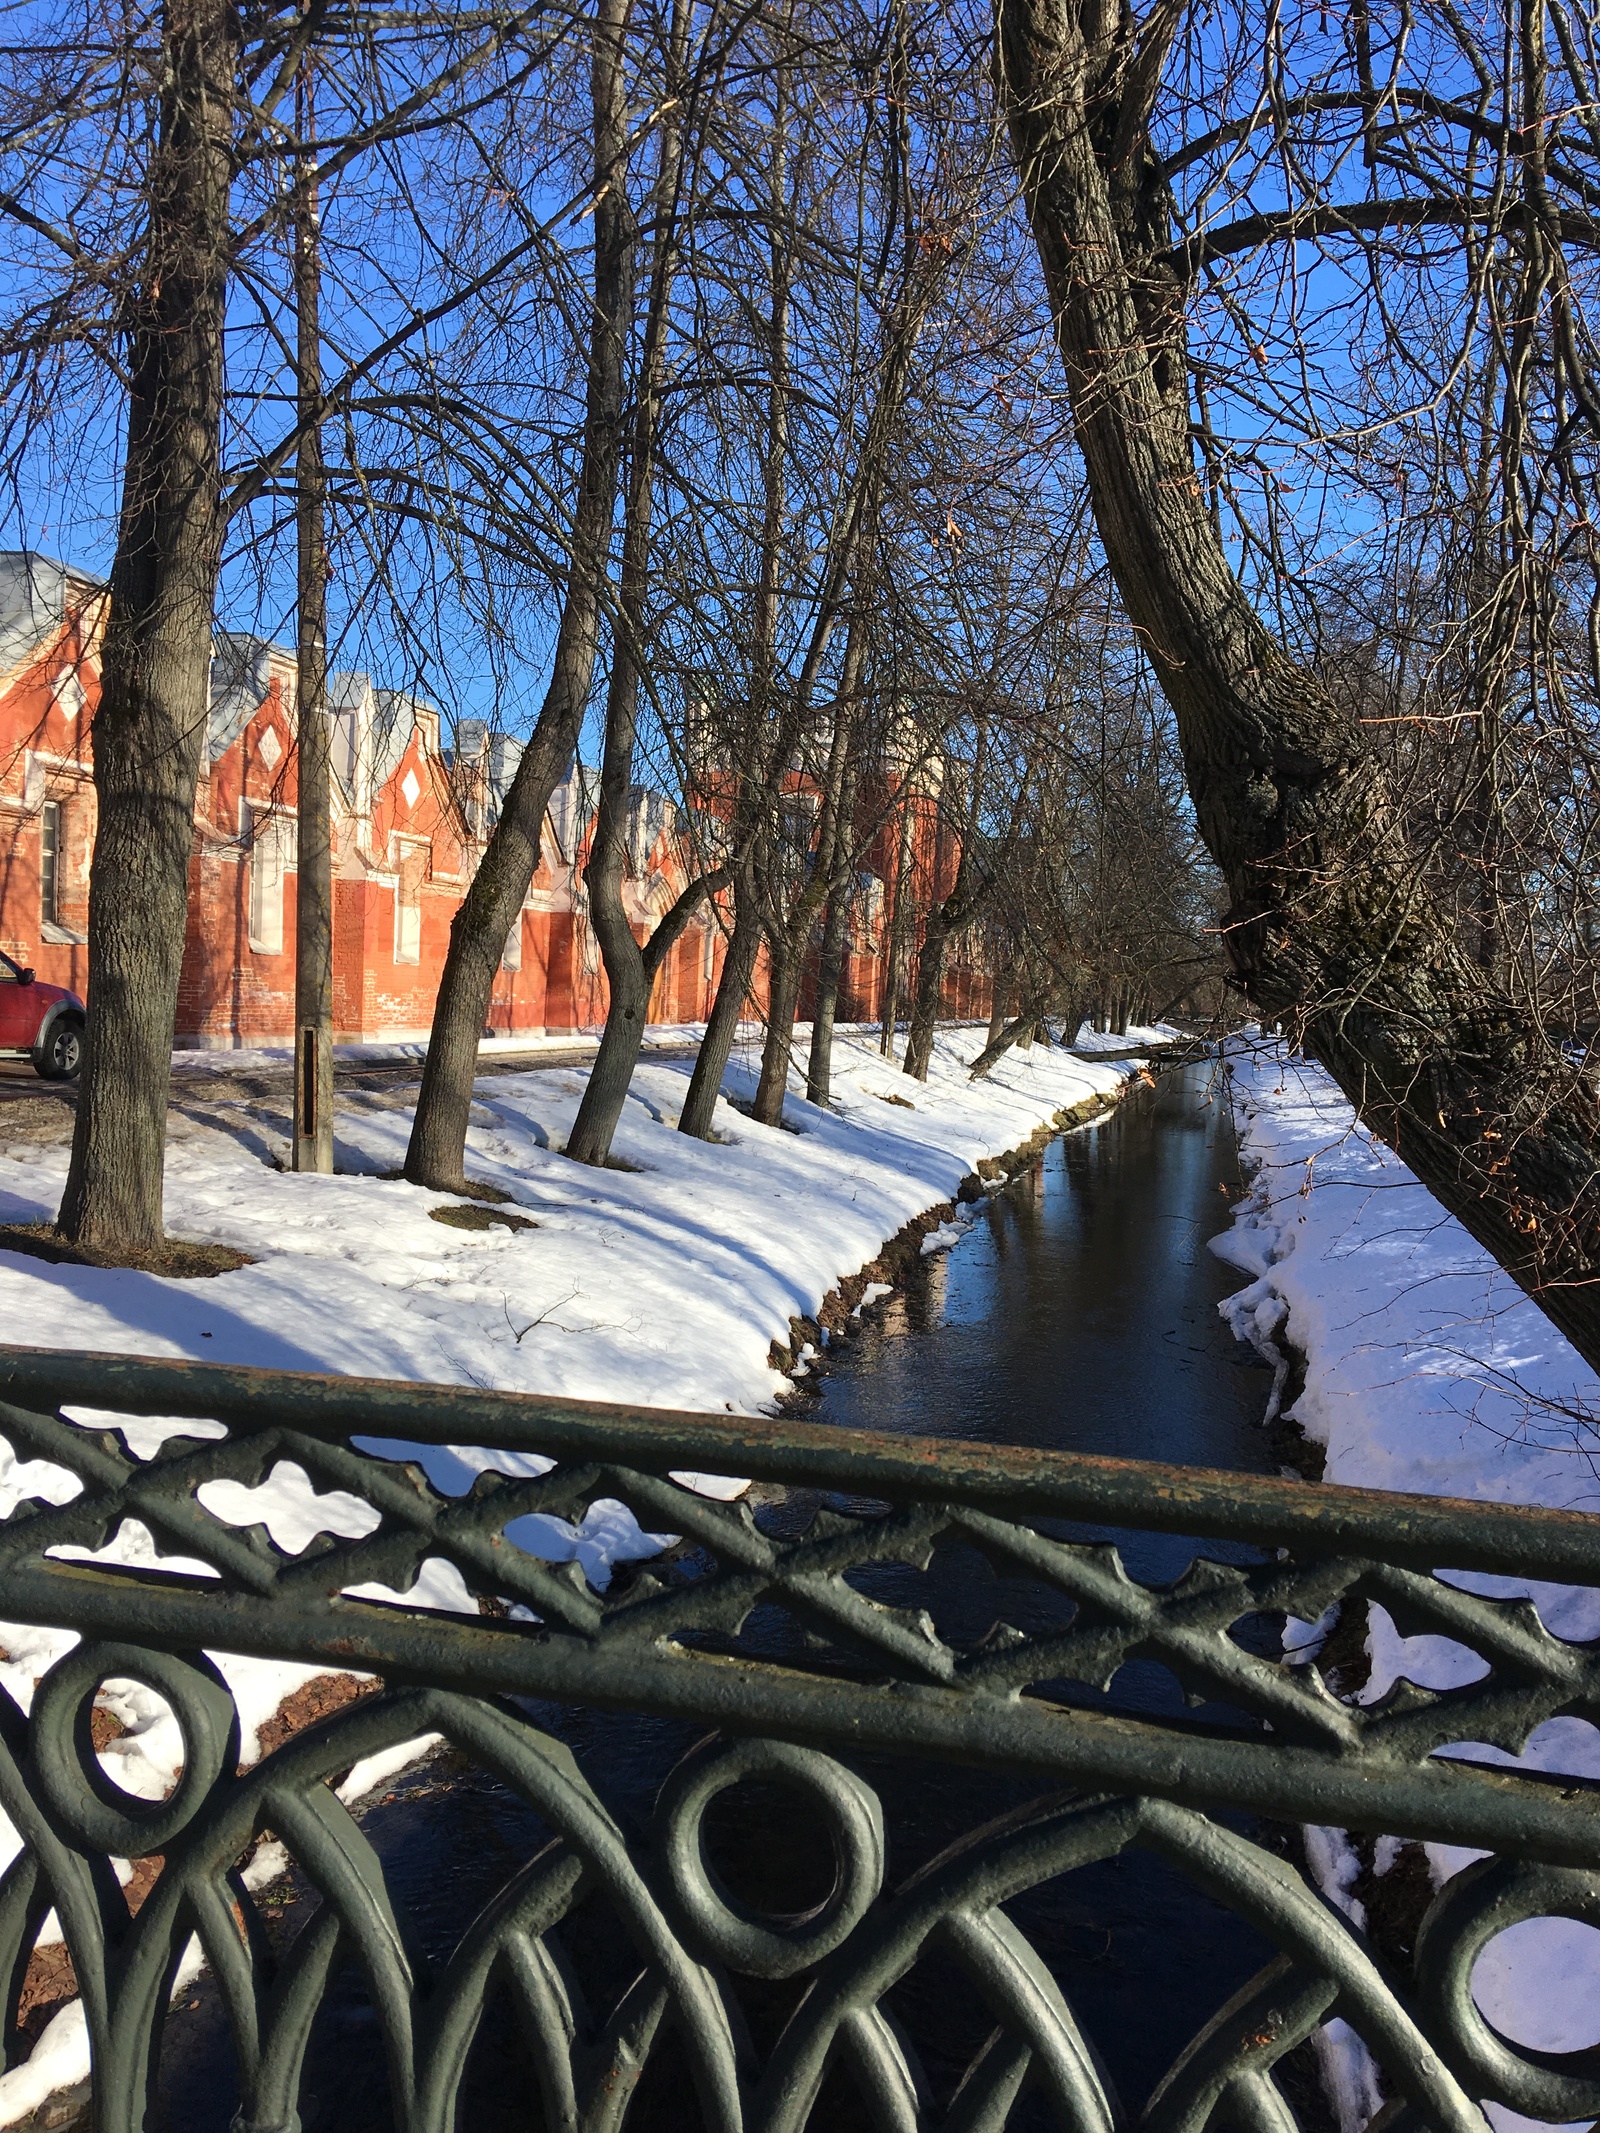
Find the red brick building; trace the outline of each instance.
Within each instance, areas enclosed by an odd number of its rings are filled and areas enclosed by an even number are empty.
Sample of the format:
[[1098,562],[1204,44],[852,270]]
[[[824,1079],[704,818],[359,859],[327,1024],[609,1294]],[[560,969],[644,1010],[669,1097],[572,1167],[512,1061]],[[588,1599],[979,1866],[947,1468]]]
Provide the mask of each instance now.
[[[330,678],[335,896],[335,1042],[425,1040],[454,913],[480,857],[497,798],[515,765],[516,745],[467,722],[448,752],[433,707],[347,672]],[[208,725],[197,792],[186,945],[175,1038],[179,1047],[224,1048],[287,1043],[293,1030],[296,794],[293,654],[259,639],[224,633],[217,637]],[[0,552],[0,946],[48,981],[85,992],[88,882],[97,813],[89,750],[106,595],[97,581],[41,555]],[[594,814],[594,774],[578,769],[551,799],[539,870],[503,957],[489,1019],[495,1035],[569,1031],[601,1022],[607,993],[581,876]],[[840,1019],[874,1019],[883,992],[884,911],[898,865],[916,865],[930,888],[949,870],[931,809],[912,802],[915,835],[888,828],[876,840],[858,895]],[[642,789],[635,797],[627,894],[640,932],[674,902],[686,879],[674,804]],[[673,950],[650,1003],[654,1022],[703,1021],[721,973],[725,927],[707,906]],[[984,1012],[988,983],[957,963],[946,991],[950,1012]]]

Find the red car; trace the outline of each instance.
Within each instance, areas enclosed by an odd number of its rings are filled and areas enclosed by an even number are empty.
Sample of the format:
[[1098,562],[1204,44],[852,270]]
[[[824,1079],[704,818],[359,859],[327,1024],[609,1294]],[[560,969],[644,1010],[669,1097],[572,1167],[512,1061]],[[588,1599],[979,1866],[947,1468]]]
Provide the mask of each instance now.
[[85,1014],[83,1002],[71,991],[36,980],[33,969],[20,965],[0,950],[0,1057],[29,1056],[39,1076],[51,1080],[72,1080],[78,1075],[82,1061]]

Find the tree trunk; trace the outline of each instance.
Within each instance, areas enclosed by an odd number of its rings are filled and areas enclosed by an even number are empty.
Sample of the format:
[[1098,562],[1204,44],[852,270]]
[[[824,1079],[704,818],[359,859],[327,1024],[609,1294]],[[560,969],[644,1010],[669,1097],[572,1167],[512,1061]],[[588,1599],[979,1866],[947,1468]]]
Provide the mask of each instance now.
[[[327,563],[321,394],[319,207],[313,155],[302,160],[294,218],[298,415],[302,427],[296,462],[297,572],[297,829],[295,1023],[292,1166],[297,1171],[329,1174],[334,1169],[332,899],[330,740],[326,712],[326,615]],[[314,135],[314,103],[309,58],[304,58],[297,87],[298,131],[303,142]]]
[[[925,1083],[929,1074],[950,942],[974,922],[991,883],[975,878],[974,851],[983,805],[986,730],[980,721],[966,805],[956,833],[959,846],[955,875],[948,893],[930,912],[920,952],[904,1072]],[[933,889],[936,896],[944,870],[944,848],[948,825],[941,822],[935,856]],[[950,785],[948,772],[940,784],[941,807]]]
[[130,381],[123,489],[93,740],[98,826],[90,882],[88,1019],[82,1080],[60,1227],[72,1241],[109,1253],[156,1249],[163,1241],[163,1165],[171,1053],[185,937],[196,784],[207,724],[214,602],[224,524],[220,482],[224,320],[229,269],[229,198],[237,18],[225,0],[170,0],[165,10],[158,138],[149,164],[149,211],[142,284],[125,313]]
[[1036,1003],[1024,1001],[1020,1005],[1018,1015],[993,1032],[969,1070],[969,1080],[984,1078],[1006,1051],[1014,1046],[1024,1046],[1031,1043],[1031,1033],[1038,1008]]
[[454,918],[404,1171],[411,1183],[457,1191],[464,1183],[464,1150],[478,1051],[506,938],[520,914],[539,861],[544,818],[551,794],[574,757],[592,682],[616,496],[626,349],[632,310],[635,227],[626,199],[626,95],[622,47],[630,0],[601,0],[594,33],[592,78],[595,136],[595,298],[591,325],[582,463],[571,545],[571,562],[548,691],[476,874]]
[[679,1121],[679,1131],[693,1137],[709,1140],[722,1079],[747,999],[761,938],[761,927],[747,870],[742,871],[735,888],[735,920],[712,1010],[696,1060],[687,1097]]
[[[659,922],[644,947],[635,941],[619,896],[593,915],[612,987],[610,1008],[566,1153],[575,1159],[598,1166],[605,1165],[635,1069],[655,980],[699,905],[726,877],[715,873],[693,881]],[[634,951],[631,958],[617,952],[615,927],[625,928]]]
[[851,886],[848,882],[834,886],[827,903],[820,954],[817,991],[807,1069],[807,1099],[824,1109],[830,1104],[832,1051],[837,1007],[848,935]]
[[768,1026],[763,1051],[762,1068],[750,1116],[757,1122],[770,1127],[781,1126],[793,1045],[793,1033],[804,969],[804,947],[788,940],[774,958],[769,993]]
[[670,306],[676,263],[685,61],[689,22],[688,0],[675,0],[668,63],[669,110],[662,123],[654,206],[654,254],[624,512],[622,576],[607,699],[598,816],[586,874],[591,918],[608,980],[608,1015],[566,1152],[576,1159],[599,1166],[607,1161],[642,1043],[659,956],[649,964],[623,906],[626,846],[636,748],[640,644],[649,574],[656,446]]
[[909,814],[902,792],[896,842],[896,865],[887,925],[883,996],[881,1001],[879,1049],[881,1056],[893,1059],[898,1022],[907,871],[910,863],[910,839]]
[[953,928],[942,905],[931,911],[918,960],[917,982],[914,997],[903,1072],[922,1083],[928,1079],[937,1024],[947,950]]
[[1094,513],[1122,599],[1175,713],[1198,824],[1231,892],[1223,936],[1239,988],[1326,1066],[1370,1129],[1386,1140],[1595,1365],[1600,1365],[1600,1100],[1480,967],[1430,894],[1391,793],[1352,716],[1270,637],[1234,578],[1193,466],[1181,272],[1170,256],[1169,198],[1149,138],[1149,116],[1179,11],[1157,12],[1144,25],[1103,5],[1080,11],[1061,0],[1001,0],[998,62],[1009,125],[1052,306]]

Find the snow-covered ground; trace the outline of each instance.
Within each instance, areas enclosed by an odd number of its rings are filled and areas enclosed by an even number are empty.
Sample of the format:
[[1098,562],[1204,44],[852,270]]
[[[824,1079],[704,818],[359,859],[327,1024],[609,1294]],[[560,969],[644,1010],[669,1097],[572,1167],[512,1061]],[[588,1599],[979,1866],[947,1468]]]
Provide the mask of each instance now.
[[[178,1074],[287,1066],[294,1056],[289,1046],[222,1046],[173,1051],[172,1068]],[[480,1040],[479,1059],[593,1052],[598,1049],[600,1033],[597,1028],[555,1033],[540,1032]],[[374,1064],[421,1063],[427,1054],[427,1043],[419,1040],[394,1040],[335,1045],[334,1057],[338,1064]],[[676,1048],[698,1041],[705,1025],[650,1024],[642,1043],[646,1052]]]
[[[1305,1356],[1305,1386],[1290,1413],[1326,1449],[1326,1479],[1346,1485],[1600,1511],[1600,1380],[1543,1315],[1389,1150],[1357,1126],[1350,1106],[1323,1070],[1269,1042],[1230,1047],[1235,1107],[1251,1189],[1213,1250],[1254,1278],[1223,1305],[1237,1332],[1273,1353],[1282,1341]],[[1531,1920],[1490,1942],[1474,1971],[1473,1996],[1503,2034],[1541,2050],[1572,2050],[1600,2041],[1600,1932],[1566,1920]],[[1487,1669],[1475,1655],[1439,1636],[1402,1638],[1384,1608],[1371,1607],[1368,1646],[1373,1671],[1362,1700],[1374,1703],[1401,1677],[1439,1689],[1477,1678]],[[1600,1593],[1526,1582],[1462,1578],[1475,1589],[1529,1593],[1552,1631],[1579,1641],[1600,1637]],[[1558,1717],[1534,1732],[1521,1761],[1535,1768],[1600,1777],[1600,1732],[1580,1719]],[[1327,1894],[1364,1924],[1361,1907],[1348,1892],[1357,1862],[1342,1832],[1317,1832],[1309,1850]],[[1346,2052],[1341,2114],[1347,2127],[1364,2123],[1359,2056]],[[1428,1845],[1429,1869],[1439,1883],[1480,1854]],[[1499,2128],[1530,2123],[1491,2104]],[[1480,1744],[1475,1756],[1510,1763],[1513,1759]]]
[[1151,1046],[1173,1041],[1184,1034],[1171,1024],[1131,1025],[1122,1033],[1096,1031],[1090,1021],[1084,1021],[1073,1041],[1073,1049],[1082,1052],[1117,1053],[1144,1046]]
[[[724,1099],[709,1143],[676,1133],[689,1064],[641,1064],[613,1147],[618,1168],[587,1169],[561,1154],[587,1079],[583,1068],[497,1075],[478,1084],[468,1144],[468,1177],[499,1187],[531,1228],[460,1230],[430,1218],[462,1202],[399,1181],[411,1111],[340,1103],[336,1126],[341,1176],[298,1176],[276,1168],[287,1123],[260,1107],[193,1107],[175,1120],[167,1167],[167,1226],[174,1237],[232,1245],[256,1262],[232,1274],[192,1281],[52,1264],[0,1249],[0,1340],[531,1391],[686,1409],[759,1413],[786,1387],[768,1352],[910,1219],[952,1196],[981,1160],[1020,1145],[1061,1109],[1116,1090],[1135,1064],[1079,1060],[1056,1048],[1011,1052],[978,1084],[964,1070],[985,1041],[981,1027],[942,1032],[927,1084],[910,1082],[865,1033],[838,1037],[832,1110],[790,1097],[783,1130],[759,1127]],[[368,1531],[374,1515],[357,1497],[314,1496],[303,1470],[283,1463],[260,1489],[210,1484],[205,1506],[236,1524],[266,1519],[279,1544],[298,1551],[318,1531]],[[158,1799],[170,1787],[182,1748],[174,1720],[150,1692],[130,1683],[112,1707],[128,1728],[103,1757],[125,1788]],[[517,1541],[546,1559],[577,1558],[597,1587],[609,1581],[611,1563],[656,1551],[623,1506],[598,1504],[578,1530],[550,1517],[518,1521]],[[0,2126],[86,2070],[81,2014],[73,2006],[52,2021],[29,2063],[0,2078]],[[65,1180],[67,1149],[30,1143],[0,1148],[0,1223],[52,1218]],[[259,1728],[315,1670],[217,1655],[240,1709],[248,1760]],[[77,1640],[71,1634],[0,1625],[0,1682],[26,1710],[37,1677]],[[60,1469],[17,1462],[0,1439],[0,1516],[25,1496],[70,1497],[78,1484]],[[415,1454],[441,1488],[462,1493],[487,1460],[469,1449],[423,1448]],[[425,1597],[435,1604],[473,1606],[457,1574],[440,1564]],[[121,1560],[156,1560],[149,1533],[129,1523],[115,1546]],[[127,1422],[124,1437],[137,1457],[156,1449],[164,1426]],[[725,1080],[736,1099],[754,1094],[749,1062]],[[935,1250],[961,1233],[951,1222],[925,1240]],[[394,1764],[347,1780],[351,1796]],[[0,1819],[0,1867],[17,1841]]]

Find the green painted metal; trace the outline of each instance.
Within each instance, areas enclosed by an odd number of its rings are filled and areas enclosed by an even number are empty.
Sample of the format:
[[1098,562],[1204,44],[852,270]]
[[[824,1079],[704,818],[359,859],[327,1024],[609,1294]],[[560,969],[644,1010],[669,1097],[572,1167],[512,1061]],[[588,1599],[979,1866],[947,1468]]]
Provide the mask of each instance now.
[[[0,1621],[73,1627],[85,1638],[36,1688],[31,1713],[0,1707],[0,1800],[24,1846],[0,1884],[0,1965],[12,2017],[44,1915],[57,1911],[75,1966],[94,2052],[97,2124],[110,2133],[141,2128],[177,1956],[197,1933],[230,2016],[242,2081],[238,2133],[291,2133],[309,2030],[335,1965],[357,1958],[384,2033],[397,2127],[446,2133],[487,1991],[509,1987],[537,2070],[547,2128],[622,2128],[638,2071],[667,2027],[684,2039],[705,2125],[733,2133],[800,2133],[831,2065],[844,2065],[883,2128],[1001,2129],[1030,2094],[1076,2133],[1111,2133],[1123,2115],[1062,1991],[1005,1908],[1030,1887],[1133,1846],[1152,1850],[1261,1929],[1280,1956],[1190,2043],[1144,2112],[1154,2133],[1283,2133],[1296,2122],[1271,2070],[1334,2013],[1356,2028],[1381,2068],[1395,2123],[1482,2130],[1484,2098],[1559,2124],[1600,2115],[1593,2055],[1540,2055],[1495,2035],[1470,1996],[1471,1965],[1489,1937],[1528,1915],[1600,1920],[1600,1787],[1494,1763],[1551,1718],[1600,1718],[1600,1648],[1562,1642],[1528,1600],[1491,1597],[1495,1579],[1600,1586],[1600,1518],[1086,1457],[462,1390],[0,1347],[0,1431],[16,1453],[78,1477],[69,1501],[26,1495],[0,1527]],[[437,1732],[532,1803],[560,1840],[517,1872],[441,1969],[422,1966],[368,1840],[326,1782],[359,1758]],[[1495,1855],[1446,1884],[1417,1936],[1415,1975],[1401,1976],[1279,1856],[1240,1830],[1236,1813],[1470,1846]],[[720,1886],[700,1838],[709,1803],[752,1774],[811,1796],[831,1832],[834,1891],[803,1919],[758,1915]],[[877,1799],[852,1759],[878,1749],[1041,1778],[1041,1797],[896,1886]],[[649,1832],[630,1837],[524,1697],[688,1720],[712,1733],[664,1786]],[[1369,1604],[1478,1655],[1480,1677],[1444,1694],[1403,1685],[1371,1707],[1340,1693],[1307,1648],[1285,1663],[1277,1630]],[[239,1773],[237,1714],[208,1650],[374,1671],[387,1686]],[[998,2026],[946,2115],[934,2114],[885,1995],[932,1952],[963,1970]],[[101,1772],[87,1722],[100,1683],[132,1676],[166,1697],[185,1736],[182,1781],[161,1804],[134,1803]],[[370,1505],[378,1524],[358,1541],[322,1533],[296,1556],[206,1508],[208,1483],[260,1484],[281,1461]],[[572,1521],[610,1498],[680,1545],[603,1595],[506,1532],[534,1512]],[[977,1642],[948,1641],[924,1609],[874,1598],[952,1549],[976,1551],[995,1572],[996,1624]],[[583,2010],[561,1952],[562,1919],[599,1888],[639,1958],[639,1978],[611,2011]],[[282,1840],[323,1901],[287,1947],[273,1948],[237,1867],[264,1829]],[[734,2017],[741,1978],[810,1982],[764,2060]],[[1191,1568],[1164,1588],[1132,1579],[1111,1536],[1139,1528],[1194,1537]],[[128,1519],[213,1575],[121,1568],[58,1552],[104,1549]],[[491,1447],[504,1465],[455,1498],[433,1487],[410,1452],[446,1444]],[[402,1598],[431,1560],[455,1565],[481,1612],[442,1612]],[[114,1418],[155,1415],[225,1426],[138,1458]],[[1158,1716],[1118,1693],[1133,1660],[1165,1667],[1190,1702]],[[163,1870],[132,1917],[108,1861],[160,1853]],[[760,1483],[755,1505],[698,1494],[677,1477],[714,1471]]]

